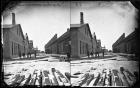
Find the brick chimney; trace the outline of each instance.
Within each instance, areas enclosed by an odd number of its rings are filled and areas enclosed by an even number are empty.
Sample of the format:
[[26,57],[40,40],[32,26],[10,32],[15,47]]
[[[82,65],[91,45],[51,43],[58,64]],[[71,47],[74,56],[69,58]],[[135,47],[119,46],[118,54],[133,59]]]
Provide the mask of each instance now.
[[95,39],[96,41],[96,35],[94,31],[93,36]]
[[80,12],[80,24],[84,24],[83,12]]
[[15,19],[15,13],[12,13],[12,25],[15,25],[16,24]]

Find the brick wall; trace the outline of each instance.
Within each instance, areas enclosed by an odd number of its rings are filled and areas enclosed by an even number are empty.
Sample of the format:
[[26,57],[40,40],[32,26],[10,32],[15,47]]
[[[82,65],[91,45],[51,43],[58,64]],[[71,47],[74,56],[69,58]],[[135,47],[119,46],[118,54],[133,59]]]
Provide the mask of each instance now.
[[[83,56],[87,56],[87,51],[89,51],[89,54],[92,50],[92,43],[89,31],[88,32],[88,27],[87,26],[83,26],[79,28],[78,33],[78,54],[80,57]],[[86,47],[84,49],[84,53],[80,53],[80,41],[81,41],[85,44],[82,46]],[[83,48],[82,47],[82,49],[83,49]]]

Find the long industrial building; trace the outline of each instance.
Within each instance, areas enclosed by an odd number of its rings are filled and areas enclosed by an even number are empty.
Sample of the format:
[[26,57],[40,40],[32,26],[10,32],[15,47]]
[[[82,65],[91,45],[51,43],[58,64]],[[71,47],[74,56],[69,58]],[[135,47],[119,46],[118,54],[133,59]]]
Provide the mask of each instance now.
[[31,48],[33,45],[33,44],[31,45],[29,41],[30,41],[26,32],[26,35],[24,35],[20,24],[16,24],[15,17],[15,13],[12,13],[12,24],[3,24],[2,27],[2,34],[1,32],[2,36],[2,40],[1,43],[2,41],[3,54],[3,58],[6,59],[10,59],[15,58],[26,55],[30,52],[31,52],[30,46]]
[[51,40],[45,45],[45,52],[51,54],[65,54],[70,53],[71,55],[71,57],[76,57],[81,58],[79,57],[87,56],[88,51],[89,53],[99,51],[101,50],[101,41],[99,40],[97,41],[95,33],[92,35],[90,28],[88,23],[84,23],[83,16],[83,12],[80,12],[80,24],[70,24],[70,29],[68,28],[66,32],[63,35],[58,38],[57,39],[57,34],[55,34]]
[[118,39],[112,46],[113,52],[116,53],[121,53],[134,54],[138,53],[137,47],[138,49],[137,44],[137,30],[139,29],[135,29],[133,32],[126,37],[125,38],[125,33],[122,34]]

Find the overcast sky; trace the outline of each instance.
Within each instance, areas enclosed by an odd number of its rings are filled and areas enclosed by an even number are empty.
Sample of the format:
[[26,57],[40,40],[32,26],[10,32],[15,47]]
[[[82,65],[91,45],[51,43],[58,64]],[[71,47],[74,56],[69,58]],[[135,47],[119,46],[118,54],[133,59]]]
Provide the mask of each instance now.
[[[70,28],[70,24],[79,24],[80,22],[80,12],[84,12],[84,22],[89,24],[92,34],[94,31],[98,39],[102,40],[101,41],[102,46],[104,46],[108,49],[112,49],[112,44],[124,33],[126,33],[126,36],[132,32],[133,32],[137,22],[136,21],[137,11],[131,3],[127,1],[123,2],[109,2],[97,1],[83,2],[79,1],[81,2],[48,2],[27,2],[21,3],[14,8],[10,11],[8,11],[8,13],[13,12],[16,14],[16,22],[17,24],[21,24],[22,29],[24,34],[27,33],[29,37],[30,40],[33,40],[34,46],[35,47],[37,46],[39,50],[44,50],[44,45],[57,33],[59,38],[59,36],[60,36],[67,31],[67,28]],[[9,14],[5,16],[4,15],[4,19],[3,24],[10,24],[12,23],[11,14]]]

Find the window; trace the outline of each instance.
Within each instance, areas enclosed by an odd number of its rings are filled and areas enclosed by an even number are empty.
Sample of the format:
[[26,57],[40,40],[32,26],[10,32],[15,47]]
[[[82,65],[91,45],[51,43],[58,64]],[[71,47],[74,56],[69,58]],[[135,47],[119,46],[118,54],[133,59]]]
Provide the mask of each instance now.
[[84,48],[85,44],[83,41],[83,55],[85,50]]
[[82,54],[84,54],[84,42],[82,42]]
[[85,42],[84,49],[84,54],[87,54],[86,49],[86,44]]
[[64,53],[66,48],[65,47],[66,43],[64,41],[63,46],[63,51]]
[[58,53],[62,52],[61,51],[61,47],[59,43],[58,46],[57,50],[58,48]]
[[13,43],[14,45],[14,56],[15,54],[15,49],[16,51],[15,43]]
[[20,33],[19,31],[19,35],[20,37]]
[[14,53],[15,50],[15,45],[13,41],[13,55],[15,52]]
[[80,40],[80,54],[82,54],[82,45],[81,47],[82,43],[81,45],[82,42]]
[[26,52],[25,49],[25,45],[24,48],[24,52]]
[[84,42],[82,42],[82,54],[84,54]]
[[16,55],[17,53],[17,42],[16,44]]
[[85,34],[88,35],[88,31],[86,27],[85,30]]
[[13,49],[14,51],[13,47],[14,48],[13,46],[13,41],[12,43],[12,56],[14,53]]
[[88,48],[88,44],[86,43],[85,49],[86,51],[85,50],[86,54],[88,50],[89,52]]
[[17,36],[18,34],[18,28],[17,30]]
[[15,42],[15,54],[17,54],[17,44]]
[[86,27],[85,29],[85,34],[87,34]]
[[16,53],[18,56],[18,44],[16,42]]
[[87,36],[88,34],[88,29],[87,31]]
[[61,43],[61,52],[63,52],[63,43]]
[[84,43],[84,54],[88,53],[86,51],[86,43]]

